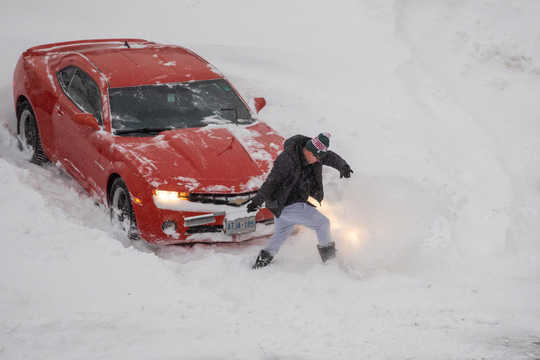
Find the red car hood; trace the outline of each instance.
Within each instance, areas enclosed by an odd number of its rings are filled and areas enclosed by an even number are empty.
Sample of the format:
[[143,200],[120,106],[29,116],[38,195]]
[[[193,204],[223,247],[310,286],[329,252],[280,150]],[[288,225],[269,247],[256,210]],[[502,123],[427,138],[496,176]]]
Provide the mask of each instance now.
[[233,125],[220,126],[212,125],[203,128],[181,129],[164,132],[154,137],[116,137],[114,150],[119,152],[125,161],[130,162],[147,182],[154,188],[205,193],[238,193],[256,190],[261,186],[275,159],[283,145],[283,138],[264,123],[259,122],[249,126]]

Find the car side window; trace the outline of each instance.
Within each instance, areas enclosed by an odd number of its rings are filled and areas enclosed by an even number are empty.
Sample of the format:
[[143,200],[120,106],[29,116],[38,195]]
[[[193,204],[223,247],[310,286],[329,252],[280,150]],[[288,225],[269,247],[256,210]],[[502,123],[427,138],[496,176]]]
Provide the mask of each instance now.
[[67,90],[71,81],[76,70],[76,67],[70,66],[58,72],[57,76],[60,83],[65,93]]
[[85,72],[78,68],[73,66],[69,66],[59,71],[57,75],[60,84],[65,93],[72,102],[80,109],[84,112],[93,114],[101,125],[103,124],[102,115],[102,110],[101,95],[97,85]]

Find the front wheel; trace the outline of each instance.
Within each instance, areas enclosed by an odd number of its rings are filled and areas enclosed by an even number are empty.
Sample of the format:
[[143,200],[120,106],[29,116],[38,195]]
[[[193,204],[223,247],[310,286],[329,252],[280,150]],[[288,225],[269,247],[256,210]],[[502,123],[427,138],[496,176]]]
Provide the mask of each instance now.
[[134,213],[132,206],[131,197],[128,189],[125,183],[121,178],[116,178],[113,183],[109,195],[110,218],[114,226],[118,226],[127,236],[131,240],[139,240],[139,234]]

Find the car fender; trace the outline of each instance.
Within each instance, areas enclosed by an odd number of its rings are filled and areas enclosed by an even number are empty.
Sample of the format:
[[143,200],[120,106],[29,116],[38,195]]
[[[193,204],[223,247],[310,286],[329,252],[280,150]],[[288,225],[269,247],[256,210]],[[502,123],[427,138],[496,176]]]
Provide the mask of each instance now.
[[53,161],[55,158],[55,153],[52,130],[51,117],[58,95],[59,85],[57,84],[56,77],[51,73],[50,64],[56,62],[60,56],[39,56],[27,51],[20,56],[14,74],[14,96],[15,106],[17,106],[17,100],[23,95],[31,106],[35,117],[43,150],[46,156]]
[[120,145],[115,144],[111,146],[111,169],[109,179],[116,174],[122,178],[126,184],[132,196],[137,198],[146,203],[152,200],[152,187],[141,175],[140,170],[133,164],[131,160],[126,157],[125,153]]

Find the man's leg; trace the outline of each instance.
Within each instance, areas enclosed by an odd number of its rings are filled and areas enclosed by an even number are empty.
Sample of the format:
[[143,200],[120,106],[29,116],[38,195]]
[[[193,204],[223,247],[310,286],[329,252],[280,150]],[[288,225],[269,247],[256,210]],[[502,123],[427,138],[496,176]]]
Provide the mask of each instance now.
[[275,218],[275,226],[274,233],[264,248],[270,255],[275,256],[284,242],[290,235],[294,228],[295,224],[288,221],[285,215],[288,211],[288,209],[291,205],[284,208],[280,217]]
[[277,253],[284,242],[289,236],[294,228],[295,224],[287,220],[286,216],[283,215],[288,212],[288,208],[293,205],[284,208],[279,218],[275,218],[275,226],[274,233],[264,248],[260,252],[252,268],[256,269],[267,266],[272,262],[273,258]]
[[332,243],[330,231],[330,222],[328,218],[317,210],[315,207],[311,206],[306,203],[301,203],[303,207],[299,207],[296,212],[294,218],[295,223],[308,227],[316,231],[318,239],[319,245],[322,247],[328,246]]
[[330,227],[330,223],[329,219],[315,208],[305,203],[301,203],[301,206],[298,206],[288,213],[288,220],[294,223],[306,226],[316,231],[319,243],[317,246],[322,261],[325,262],[330,259],[335,257],[335,243],[331,241]]
[[318,240],[320,246],[327,246],[331,243],[330,224],[329,219],[315,208],[305,203],[295,203],[284,208],[280,217],[276,219],[275,232],[265,249],[273,255],[275,255],[280,246],[290,234],[296,224],[303,225],[316,231]]
[[[280,216],[275,219],[275,231],[274,233],[259,256],[259,258],[263,255],[267,259],[262,266],[268,265],[277,253],[284,242],[289,236],[293,230],[296,224],[300,224],[315,230],[317,234],[319,244],[318,247],[323,262],[335,255],[335,249],[334,244],[331,240],[330,229],[330,223],[329,219],[315,208],[305,203],[295,203],[284,208]],[[321,248],[324,253],[328,252],[329,256],[323,256]],[[256,262],[255,267],[261,267]],[[268,255],[264,254],[265,251]]]

